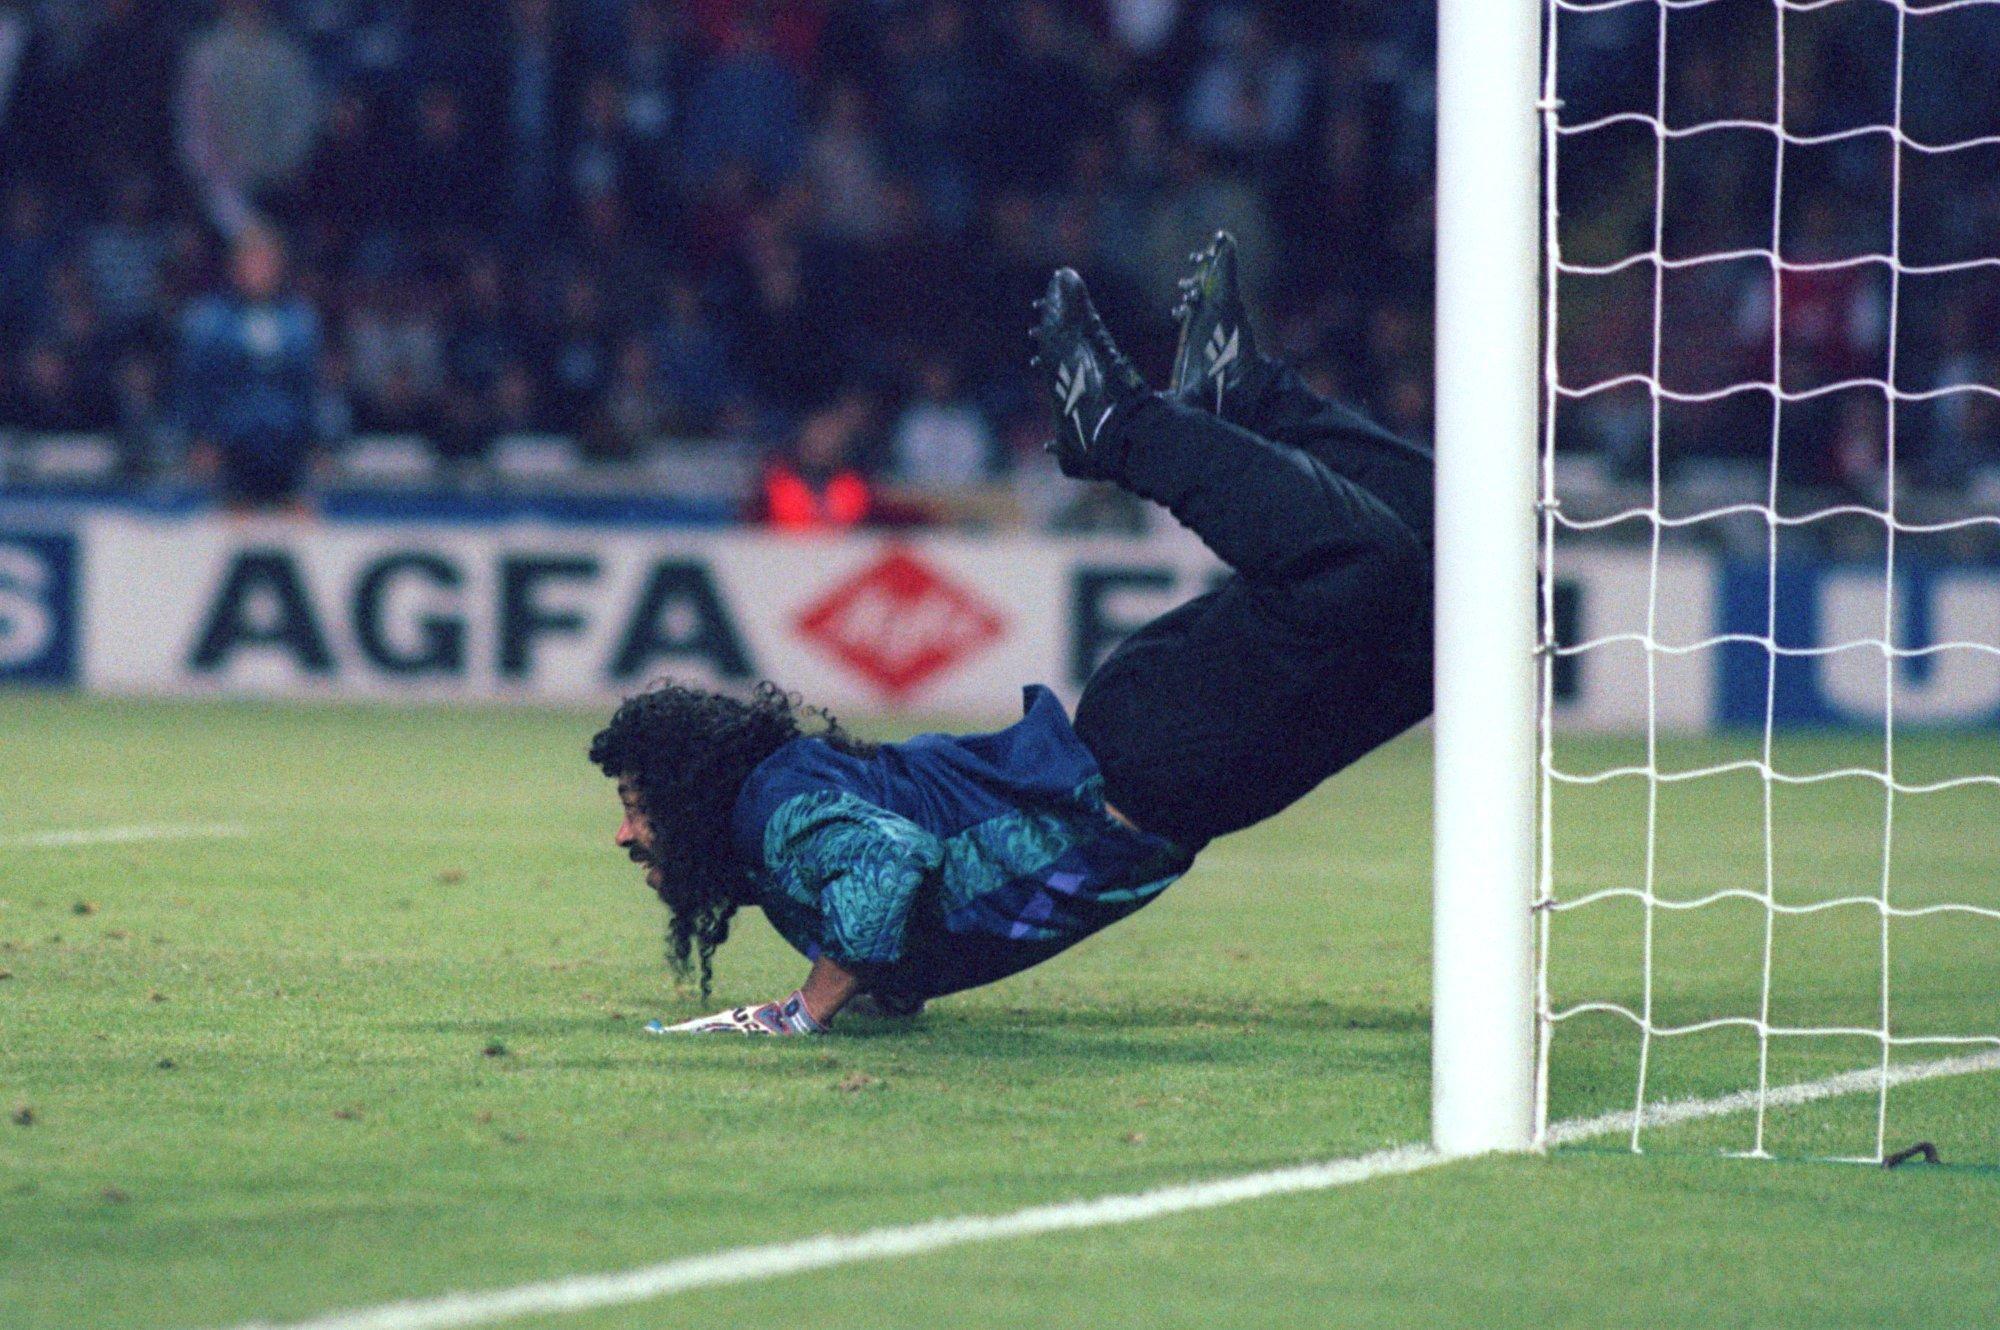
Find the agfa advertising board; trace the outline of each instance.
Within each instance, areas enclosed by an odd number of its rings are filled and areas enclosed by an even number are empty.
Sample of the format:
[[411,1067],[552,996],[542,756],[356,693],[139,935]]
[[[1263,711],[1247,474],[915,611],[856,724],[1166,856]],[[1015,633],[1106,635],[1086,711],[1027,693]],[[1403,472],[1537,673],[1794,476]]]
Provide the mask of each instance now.
[[516,528],[157,522],[107,516],[87,522],[85,678],[103,691],[377,697],[488,697],[567,701],[613,698],[666,673],[711,686],[743,686],[769,676],[832,706],[994,715],[1012,706],[1023,682],[1047,681],[1072,695],[1092,664],[1132,626],[1205,588],[1219,568],[1197,543],[803,539],[757,534],[668,534]]
[[[864,536],[808,540],[765,534],[388,523],[315,525],[96,516],[71,536],[0,537],[0,678],[69,679],[106,692],[604,702],[665,674],[716,687],[744,687],[768,677],[839,710],[957,718],[1006,716],[1025,682],[1049,682],[1072,703],[1090,670],[1131,628],[1212,586],[1224,570],[1185,532],[1148,540]],[[1570,728],[1631,732],[1653,717],[1665,732],[1763,723],[1771,607],[1764,568],[1669,550],[1655,568],[1645,551],[1579,549],[1558,559],[1555,594],[1558,643],[1599,645],[1555,660],[1556,719]],[[1892,685],[1899,725],[2000,726],[2000,569],[1902,567],[1894,601],[1896,657],[1884,658],[1884,588],[1879,568],[1789,565],[1779,570],[1775,637],[1782,650],[1771,695],[1779,724],[1879,726]]]
[[73,682],[77,671],[77,631],[76,541],[69,532],[0,532],[0,684],[64,685]]
[[1901,561],[1891,596],[1880,565],[1785,563],[1772,576],[1765,565],[1686,554],[1663,554],[1655,593],[1644,552],[1592,552],[1557,562],[1556,634],[1562,646],[1597,645],[1557,656],[1557,719],[1580,728],[1628,732],[1644,729],[1649,711],[1647,641],[1652,641],[1651,704],[1661,729],[1762,728],[1768,706],[1776,725],[1880,730],[1892,709],[1898,729],[2000,727],[2000,568]]

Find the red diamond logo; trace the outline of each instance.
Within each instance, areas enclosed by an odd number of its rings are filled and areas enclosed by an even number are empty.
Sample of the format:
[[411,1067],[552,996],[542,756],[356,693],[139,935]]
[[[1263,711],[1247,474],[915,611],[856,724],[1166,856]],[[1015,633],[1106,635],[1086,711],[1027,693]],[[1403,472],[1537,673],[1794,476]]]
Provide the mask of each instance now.
[[1004,620],[970,591],[950,581],[906,549],[893,549],[802,612],[796,623],[800,633],[829,651],[893,699],[970,656],[1004,633]]

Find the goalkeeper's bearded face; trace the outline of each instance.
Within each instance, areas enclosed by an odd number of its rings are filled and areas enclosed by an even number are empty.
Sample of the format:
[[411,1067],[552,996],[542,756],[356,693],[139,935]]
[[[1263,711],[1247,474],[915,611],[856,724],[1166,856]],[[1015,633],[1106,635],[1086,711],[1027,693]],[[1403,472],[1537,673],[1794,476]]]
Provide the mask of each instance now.
[[645,867],[647,885],[657,892],[662,884],[661,870],[653,864],[654,835],[650,822],[641,805],[635,783],[630,776],[618,779],[617,790],[623,814],[613,840],[635,862]]

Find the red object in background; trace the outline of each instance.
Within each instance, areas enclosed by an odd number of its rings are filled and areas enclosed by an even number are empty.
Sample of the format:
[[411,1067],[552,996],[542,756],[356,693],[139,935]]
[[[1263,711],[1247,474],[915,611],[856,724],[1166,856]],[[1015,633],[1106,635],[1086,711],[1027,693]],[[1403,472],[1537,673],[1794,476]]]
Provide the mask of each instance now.
[[841,471],[817,487],[787,463],[773,461],[766,470],[763,487],[763,515],[768,525],[781,530],[803,532],[847,529],[868,518],[873,498],[866,481],[856,472]]
[[826,23],[826,6],[818,0],[789,0],[782,4],[747,3],[743,0],[687,0],[686,10],[705,47],[712,52],[733,52],[740,47],[744,22],[754,19],[751,10],[761,10],[761,20],[769,24],[769,38],[772,51],[800,77],[809,78],[817,71],[820,35]]
[[1868,372],[1867,317],[1872,296],[1869,276],[1859,265],[1847,268],[1784,271],[1781,278],[1785,348],[1788,368],[1803,369],[1804,375],[1788,375],[1788,388],[1807,388]]
[[965,660],[1005,632],[1005,621],[969,590],[949,580],[909,550],[894,548],[801,613],[795,624],[799,633],[836,656],[894,700],[937,674]]

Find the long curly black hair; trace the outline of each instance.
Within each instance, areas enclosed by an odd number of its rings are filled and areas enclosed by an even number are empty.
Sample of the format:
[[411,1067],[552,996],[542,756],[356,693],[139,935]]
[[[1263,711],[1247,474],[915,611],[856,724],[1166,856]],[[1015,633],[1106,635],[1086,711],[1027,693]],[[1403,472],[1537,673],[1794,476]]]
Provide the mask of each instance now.
[[730,823],[739,791],[752,770],[784,744],[801,737],[820,737],[844,752],[864,756],[876,747],[849,735],[831,715],[766,681],[745,701],[664,680],[625,700],[590,744],[589,759],[611,779],[628,781],[650,828],[651,850],[632,849],[633,859],[658,872],[657,893],[669,910],[668,959],[676,977],[684,981],[697,975],[704,1000],[710,995],[713,952],[726,940],[735,910],[750,896],[756,865],[742,861],[731,846]]

